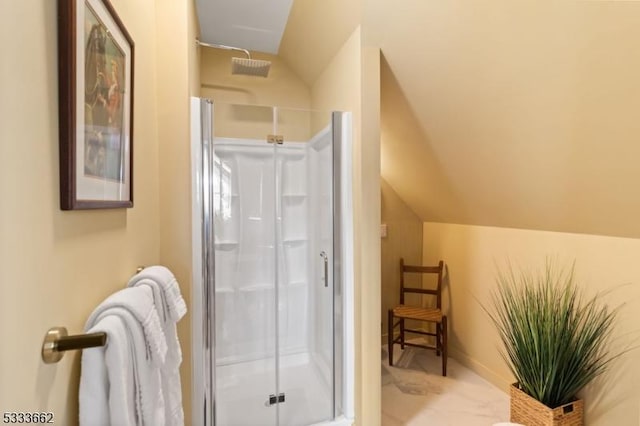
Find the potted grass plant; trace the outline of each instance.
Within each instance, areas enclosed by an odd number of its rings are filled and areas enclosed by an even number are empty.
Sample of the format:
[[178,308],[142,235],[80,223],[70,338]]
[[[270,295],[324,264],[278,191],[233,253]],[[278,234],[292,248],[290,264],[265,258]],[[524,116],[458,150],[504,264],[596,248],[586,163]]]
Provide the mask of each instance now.
[[488,312],[499,332],[504,348],[502,354],[518,383],[511,385],[511,421],[530,426],[573,426],[583,425],[583,401],[577,398],[578,392],[593,379],[603,373],[616,355],[612,355],[608,349],[608,342],[618,309],[610,309],[601,302],[600,297],[586,298],[577,287],[574,274],[574,265],[567,268],[559,268],[548,260],[544,269],[536,272],[516,271],[510,264],[505,272],[498,272],[498,289],[493,295],[494,312]]

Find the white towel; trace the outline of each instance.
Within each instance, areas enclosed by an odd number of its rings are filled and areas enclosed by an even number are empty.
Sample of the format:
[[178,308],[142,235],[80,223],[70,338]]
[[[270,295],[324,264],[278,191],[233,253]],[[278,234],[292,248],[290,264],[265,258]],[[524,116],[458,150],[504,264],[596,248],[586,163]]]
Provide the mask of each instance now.
[[[124,289],[110,296],[93,311],[85,327],[86,332],[104,331],[108,333],[107,344],[104,348],[87,349],[83,351],[80,393],[80,426],[109,424],[127,426],[158,426],[166,424],[164,399],[161,387],[161,370],[166,358],[167,346],[150,289],[141,287]],[[105,407],[105,393],[108,400]]]
[[[140,272],[132,277],[128,283],[128,287],[134,287],[142,280],[147,279],[152,281],[159,285],[162,291],[162,304],[156,307],[163,313],[167,313],[173,322],[178,322],[187,312],[186,304],[181,294],[179,286],[176,279],[170,270],[163,266],[151,266],[145,268]],[[155,297],[154,291],[154,300],[156,304],[161,303]],[[168,319],[164,318],[165,322]]]
[[92,333],[97,332],[106,332],[108,336],[107,346],[87,349],[82,351],[82,369],[79,392],[79,425],[85,426],[138,425],[134,384],[128,382],[133,372],[133,367],[129,340],[125,325],[121,319],[114,315],[110,315],[103,318],[93,327],[87,331]]
[[179,368],[182,361],[182,354],[175,324],[186,314],[187,308],[176,279],[168,268],[161,266],[152,266],[144,269],[139,273],[132,277],[128,284],[129,287],[147,287],[151,289],[158,314],[161,319],[168,350],[165,364],[161,371],[163,393],[165,400],[165,416],[168,426],[184,426],[184,416],[182,404],[181,385]]
[[157,311],[153,302],[153,295],[150,289],[138,288],[128,288],[116,292],[111,295],[95,308],[86,323],[85,331],[95,325],[97,319],[104,311],[115,308],[120,308],[130,313],[139,324],[144,334],[144,343],[147,353],[147,358],[151,360],[158,368],[164,364],[167,351],[167,345]]

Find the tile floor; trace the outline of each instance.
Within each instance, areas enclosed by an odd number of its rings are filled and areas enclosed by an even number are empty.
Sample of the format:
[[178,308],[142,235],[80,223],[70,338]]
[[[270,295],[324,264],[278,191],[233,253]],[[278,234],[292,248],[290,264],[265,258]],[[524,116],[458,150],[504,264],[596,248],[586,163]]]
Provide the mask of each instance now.
[[387,346],[382,348],[382,426],[489,426],[499,422],[507,422],[509,417],[509,396],[453,359],[449,358],[446,378],[441,376],[441,359],[435,355],[434,351],[405,347],[404,352],[399,345],[394,345],[394,366],[389,368]]

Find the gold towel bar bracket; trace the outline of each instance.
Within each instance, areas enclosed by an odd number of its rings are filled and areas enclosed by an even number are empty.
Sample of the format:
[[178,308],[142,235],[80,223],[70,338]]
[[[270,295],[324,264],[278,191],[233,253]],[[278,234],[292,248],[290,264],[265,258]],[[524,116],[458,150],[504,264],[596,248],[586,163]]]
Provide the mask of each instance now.
[[[107,338],[107,334],[103,332],[94,333],[69,336],[66,327],[52,327],[47,332],[44,338],[41,353],[44,363],[50,364],[59,362],[62,358],[65,351],[82,349],[105,346]],[[135,273],[139,273],[146,268],[144,266],[138,266]]]
[[56,363],[62,359],[65,351],[104,346],[106,344],[107,334],[102,332],[69,336],[65,327],[53,327],[47,331],[43,343],[41,352],[43,361],[48,364]]

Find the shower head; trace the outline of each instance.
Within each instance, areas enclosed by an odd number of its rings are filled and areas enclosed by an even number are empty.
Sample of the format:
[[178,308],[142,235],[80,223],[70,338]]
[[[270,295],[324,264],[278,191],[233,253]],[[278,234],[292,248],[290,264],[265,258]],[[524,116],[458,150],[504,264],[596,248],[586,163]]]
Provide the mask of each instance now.
[[239,74],[243,75],[256,76],[267,77],[270,69],[271,63],[270,61],[253,59],[249,58],[244,58],[232,57],[232,74]]
[[267,77],[270,69],[271,63],[270,61],[252,59],[249,51],[245,49],[229,46],[217,44],[204,43],[196,39],[196,44],[200,46],[228,50],[239,51],[244,52],[247,56],[247,58],[232,57],[232,74]]

